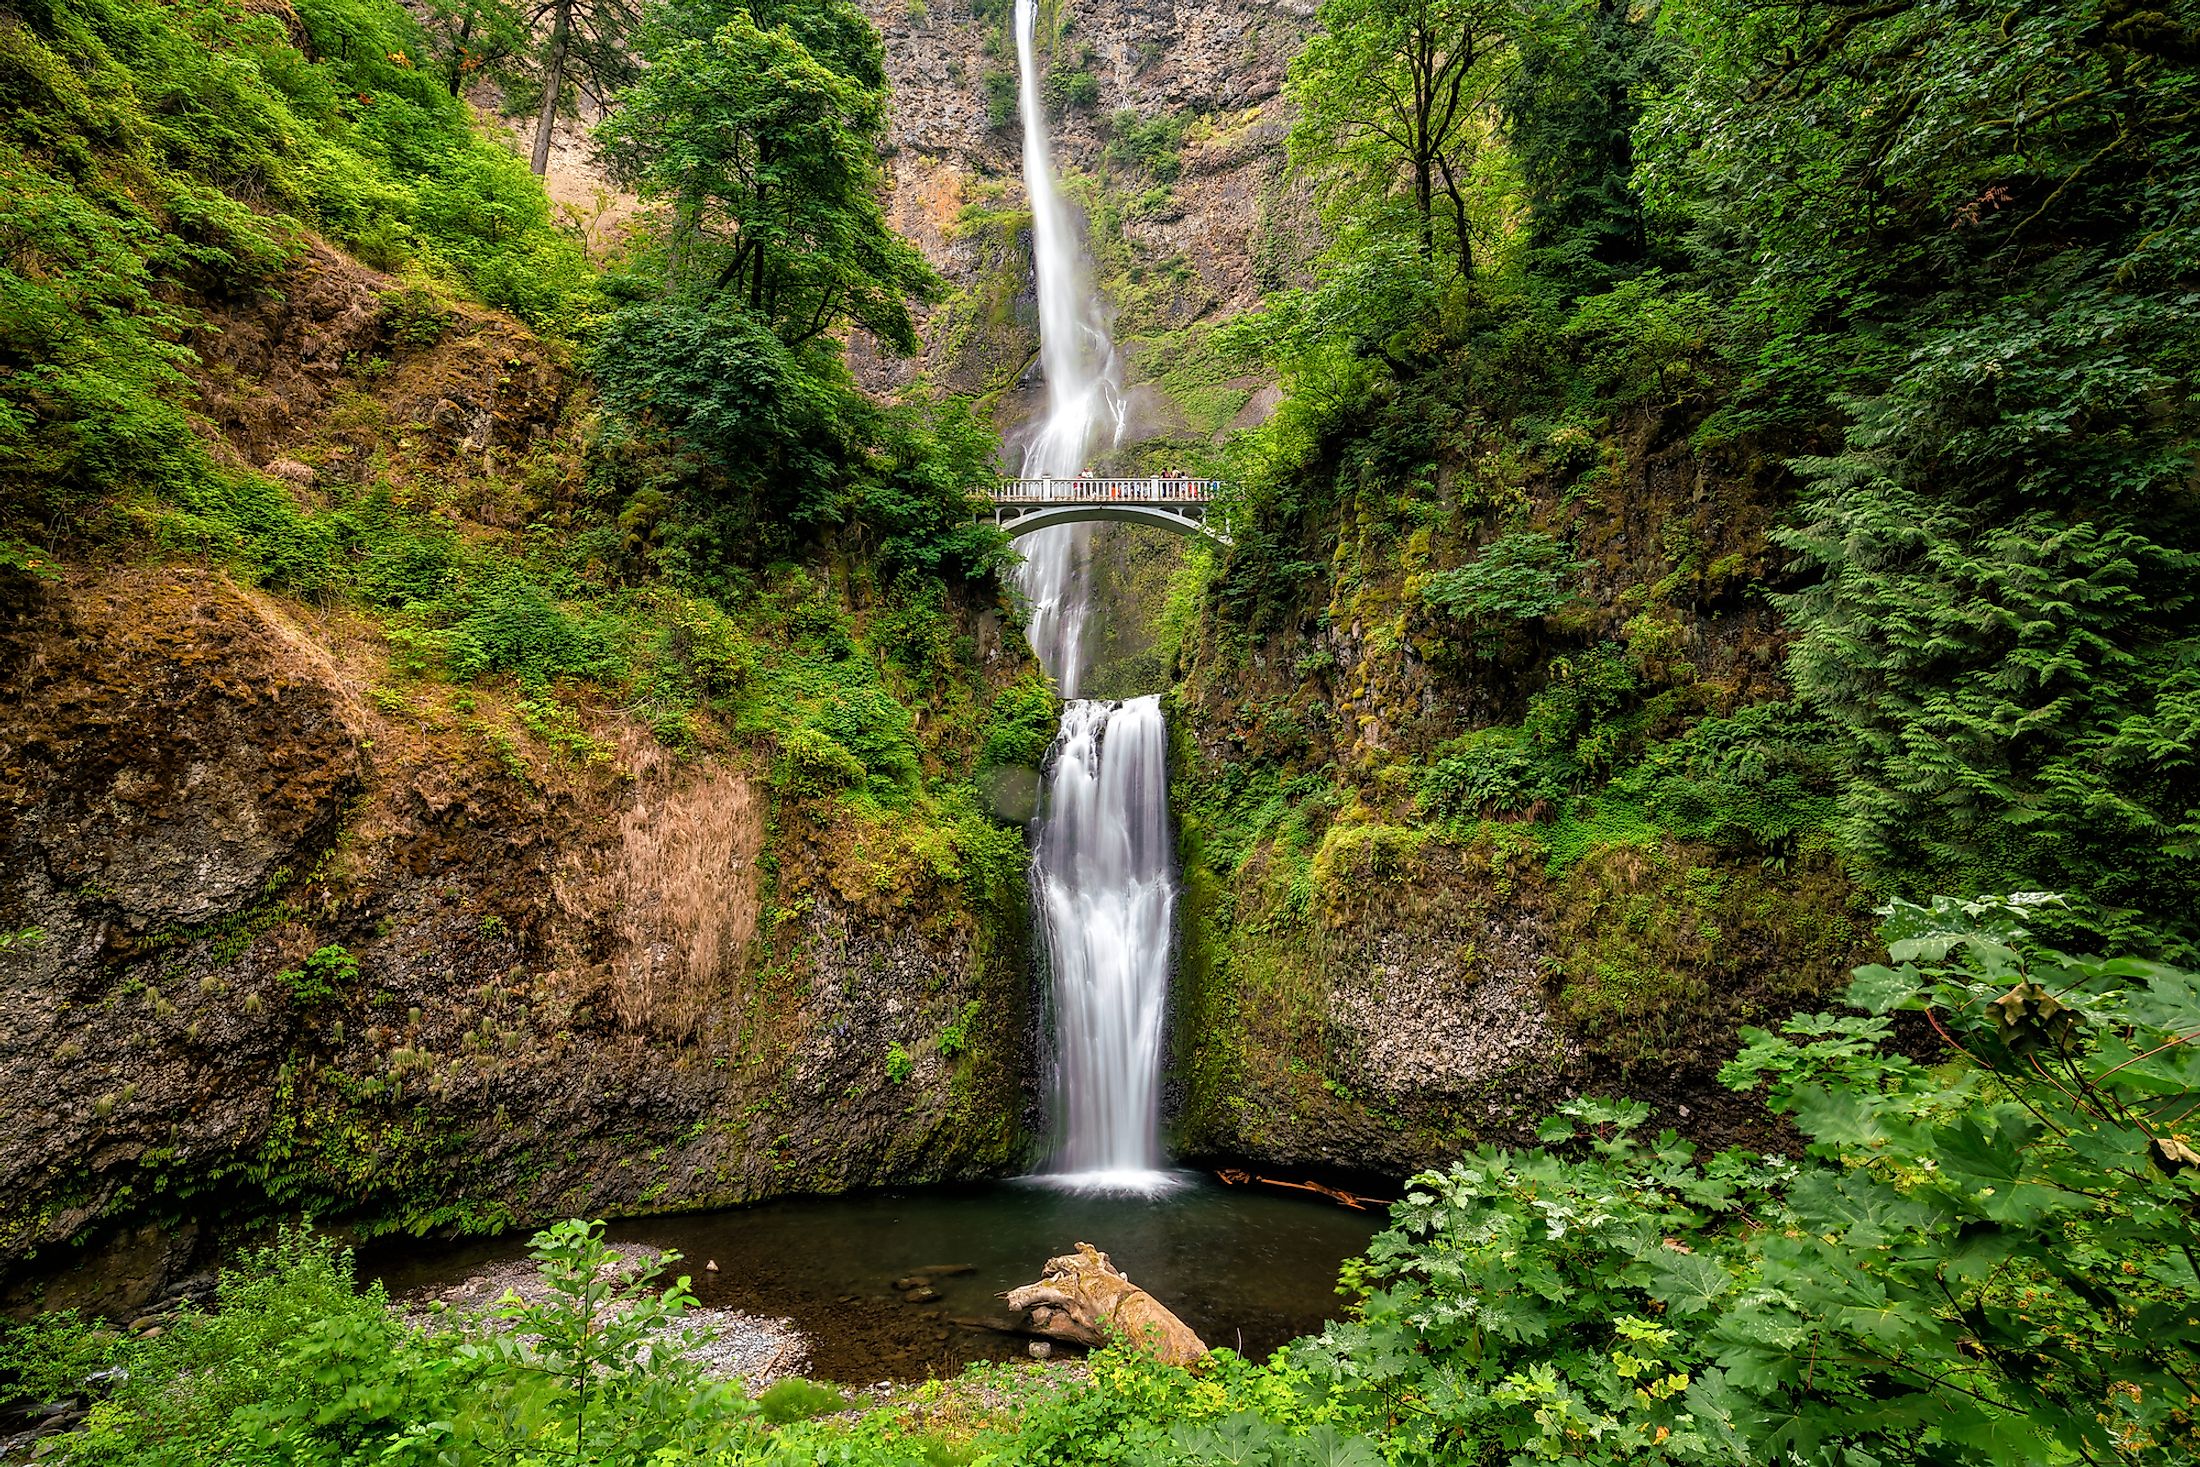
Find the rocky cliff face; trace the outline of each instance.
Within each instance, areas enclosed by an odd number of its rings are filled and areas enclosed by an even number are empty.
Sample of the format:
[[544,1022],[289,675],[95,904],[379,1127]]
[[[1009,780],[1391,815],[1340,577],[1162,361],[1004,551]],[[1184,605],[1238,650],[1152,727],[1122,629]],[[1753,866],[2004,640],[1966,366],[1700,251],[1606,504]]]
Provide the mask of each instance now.
[[[718,1204],[789,1192],[999,1174],[1024,1161],[1036,1118],[1036,1032],[1021,881],[980,882],[937,852],[893,843],[836,800],[795,794],[770,781],[769,746],[705,727],[676,753],[634,719],[570,693],[554,725],[510,683],[457,684],[405,671],[388,627],[367,610],[268,593],[196,564],[79,565],[0,586],[0,1016],[0,1301],[125,1307],[202,1269],[229,1225],[287,1213],[372,1231],[465,1229]],[[317,247],[270,298],[216,305],[203,351],[206,418],[227,461],[259,468],[306,505],[374,492],[436,496],[452,526],[479,540],[550,514],[570,466],[553,438],[568,413],[566,374],[522,328],[490,313],[446,310],[431,322],[395,283]],[[990,609],[954,605],[941,629],[979,684],[1024,674],[1029,662]],[[860,631],[861,608],[826,600],[816,614]]]
[[[1311,0],[1273,0],[1238,6],[1100,1],[1042,7],[1041,44],[1059,101],[1051,124],[1064,185],[1085,205],[1089,243],[1134,387],[1134,436],[1176,452],[1256,419],[1271,403],[1262,383],[1203,360],[1196,330],[1246,308],[1299,269],[1314,235],[1304,201],[1283,181],[1284,75],[1314,13]],[[890,217],[948,277],[956,293],[925,322],[926,350],[912,361],[883,361],[858,347],[858,368],[868,384],[881,390],[922,376],[950,390],[991,397],[1010,435],[1032,408],[1028,373],[1037,345],[1015,99],[1015,59],[1009,4],[876,2],[870,12],[884,35],[893,99]]]
[[[998,1173],[1023,1156],[1034,1066],[1021,905],[977,909],[945,884],[888,898],[835,878],[828,834],[797,818],[767,843],[768,794],[743,762],[676,761],[629,735],[616,769],[590,773],[539,763],[521,777],[450,727],[416,726],[360,697],[363,650],[343,628],[202,570],[146,568],[11,586],[0,673],[20,695],[0,715],[0,927],[41,931],[0,958],[0,1253],[28,1280],[152,1226],[158,1266],[97,1275],[91,1296],[153,1288],[194,1265],[203,1227],[276,1208],[379,1227],[463,1227],[729,1203],[782,1192]],[[978,1038],[943,1054],[940,1036],[976,1005]]]
[[[1267,529],[1263,551],[1322,569],[1290,582],[1239,564],[1231,598],[1209,596],[1170,702],[1187,886],[1173,1038],[1179,1144],[1192,1154],[1398,1172],[1440,1163],[1474,1140],[1525,1141],[1558,1103],[1585,1092],[1639,1097],[1658,1106],[1658,1121],[1714,1143],[1768,1139],[1761,1110],[1716,1083],[1743,1024],[1770,1025],[1834,991],[1870,941],[1870,903],[1820,840],[1743,838],[1693,816],[1657,818],[1586,777],[1532,805],[1483,813],[1478,793],[1454,819],[1431,807],[1432,768],[1492,770],[1530,721],[1555,748],[1586,739],[1603,760],[1782,695],[1779,624],[1750,587],[1771,572],[1771,487],[1762,467],[1691,449],[1683,422],[1614,423],[1598,448],[1629,469],[1584,492],[1470,438],[1440,457],[1431,503],[1410,506],[1387,481],[1321,496],[1350,477],[1319,464],[1303,522]],[[1553,535],[1578,555],[1565,611],[1502,644],[1481,641],[1431,608],[1415,588],[1478,552],[1491,499],[1506,506],[1502,523]]]

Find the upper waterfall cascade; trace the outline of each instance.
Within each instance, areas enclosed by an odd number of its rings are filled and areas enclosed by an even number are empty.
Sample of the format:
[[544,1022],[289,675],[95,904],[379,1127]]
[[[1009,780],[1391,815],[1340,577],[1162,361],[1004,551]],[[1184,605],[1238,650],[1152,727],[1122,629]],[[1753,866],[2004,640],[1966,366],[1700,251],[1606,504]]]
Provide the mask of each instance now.
[[[1149,1191],[1165,1186],[1157,1116],[1163,1023],[1176,892],[1166,799],[1166,730],[1156,697],[1116,704],[1079,698],[1088,610],[1090,523],[1053,524],[1024,536],[1020,583],[1028,604],[1028,634],[1035,653],[1069,700],[1051,757],[1045,798],[1035,832],[1031,883],[1053,981],[1059,1141],[1049,1176],[1070,1185]],[[1024,449],[1022,476],[1039,481],[1073,479],[1091,454],[1118,446],[1125,422],[1120,367],[1103,305],[1094,290],[1076,221],[1057,188],[1039,85],[1036,0],[1016,0],[1025,183],[1031,206],[1046,410]]]

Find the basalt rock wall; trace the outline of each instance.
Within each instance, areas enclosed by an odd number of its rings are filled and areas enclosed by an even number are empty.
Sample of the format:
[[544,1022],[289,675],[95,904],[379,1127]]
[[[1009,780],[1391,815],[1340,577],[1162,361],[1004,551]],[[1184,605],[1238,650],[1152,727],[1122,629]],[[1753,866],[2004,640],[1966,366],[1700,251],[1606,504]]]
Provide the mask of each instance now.
[[[1433,450],[1429,479],[1412,485],[1312,465],[1296,518],[1273,510],[1224,565],[1175,668],[1173,806],[1180,820],[1186,889],[1172,1031],[1176,1141],[1185,1153],[1278,1165],[1403,1172],[1443,1163],[1478,1141],[1532,1144],[1539,1122],[1579,1095],[1627,1096],[1650,1103],[1655,1119],[1705,1143],[1787,1144],[1758,1102],[1718,1083],[1742,1031],[1827,1002],[1870,951],[1871,904],[1811,816],[1810,754],[1783,750],[1775,725],[1750,723],[1761,761],[1793,760],[1779,795],[1759,771],[1722,786],[1694,732],[1780,706],[1783,629],[1760,589],[1776,574],[1777,467],[1692,446],[1683,413],[1614,419],[1593,438],[1593,479],[1516,451],[1502,422]],[[1572,552],[1548,613],[1512,623],[1462,623],[1422,593],[1434,576],[1474,560],[1499,533],[1546,536]],[[1455,387],[1424,383],[1419,403],[1370,409],[1371,431],[1398,434]]]
[[[1037,1124],[1037,1038],[1021,881],[982,881],[836,799],[773,780],[774,741],[708,712],[669,744],[603,688],[524,689],[505,677],[456,682],[415,653],[387,612],[342,596],[276,594],[236,570],[139,546],[8,570],[0,591],[0,1137],[0,1304],[125,1308],[194,1279],[239,1231],[296,1216],[359,1232],[446,1232],[724,1204],[779,1194],[1000,1174],[1025,1162]],[[430,330],[399,283],[314,244],[275,292],[210,305],[196,348],[203,424],[222,463],[316,514],[339,504],[417,516],[484,546],[564,515],[578,471],[577,384],[549,351],[509,317],[445,304]],[[929,610],[956,657],[931,692],[976,707],[1030,662],[996,608],[964,592]],[[796,576],[838,656],[866,656],[861,565],[825,549]],[[938,720],[925,759],[968,759],[975,716]],[[790,655],[820,655],[783,621],[762,627]]]
[[[1039,24],[1042,65],[1059,90],[1049,118],[1058,169],[1084,213],[1101,292],[1113,311],[1133,390],[1132,437],[1193,443],[1254,420],[1273,402],[1262,382],[1204,362],[1182,333],[1229,317],[1293,277],[1314,246],[1315,232],[1303,198],[1283,177],[1282,139],[1289,123],[1281,86],[1315,12],[1310,0],[1228,5],[1097,0],[1042,7]],[[892,96],[890,217],[946,275],[955,292],[925,320],[925,350],[914,360],[885,360],[857,343],[857,366],[866,385],[884,391],[922,376],[937,387],[991,398],[1009,435],[1033,410],[1037,325],[1022,184],[1010,4],[877,2],[870,10],[884,37]],[[1158,120],[1172,124],[1173,136],[1142,156],[1125,142],[1128,128]]]
[[[143,567],[8,584],[0,674],[15,691],[0,720],[0,929],[38,932],[0,956],[0,1246],[13,1301],[127,1306],[202,1266],[224,1225],[287,1212],[372,1229],[463,1229],[739,1202],[773,1194],[999,1173],[1024,1156],[1035,1070],[1021,908],[977,909],[946,885],[891,898],[836,886],[827,834],[793,812],[767,837],[770,792],[743,761],[675,760],[630,736],[614,772],[539,770],[526,782],[450,728],[408,726],[361,698],[344,627],[203,569]],[[701,907],[721,926],[710,970],[686,972]],[[945,1054],[939,1036],[956,1024],[975,1031]],[[772,923],[765,899],[800,912]]]

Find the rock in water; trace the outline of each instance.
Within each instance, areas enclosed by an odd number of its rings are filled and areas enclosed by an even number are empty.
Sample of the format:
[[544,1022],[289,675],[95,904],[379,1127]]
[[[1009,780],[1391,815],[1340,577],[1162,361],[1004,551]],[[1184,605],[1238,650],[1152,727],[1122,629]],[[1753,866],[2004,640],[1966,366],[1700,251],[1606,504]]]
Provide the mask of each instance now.
[[1010,1291],[1003,1296],[1012,1310],[1029,1311],[1033,1331],[1089,1346],[1103,1346],[1118,1339],[1167,1364],[1189,1365],[1205,1357],[1209,1348],[1167,1308],[1117,1270],[1107,1255],[1088,1243],[1079,1242],[1074,1254],[1049,1259],[1040,1281]]

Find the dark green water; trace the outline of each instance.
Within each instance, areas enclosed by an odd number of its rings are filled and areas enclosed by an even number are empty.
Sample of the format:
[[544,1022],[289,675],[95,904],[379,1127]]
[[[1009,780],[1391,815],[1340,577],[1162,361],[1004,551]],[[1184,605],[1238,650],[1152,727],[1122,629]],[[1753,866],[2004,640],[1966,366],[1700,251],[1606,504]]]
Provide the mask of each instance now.
[[[1338,1315],[1345,1301],[1334,1292],[1339,1264],[1363,1249],[1383,1215],[1252,1188],[1232,1188],[1198,1177],[1183,1189],[1158,1198],[1081,1195],[1016,1181],[976,1188],[926,1189],[783,1201],[749,1208],[613,1224],[611,1238],[679,1250],[702,1303],[792,1318],[813,1338],[812,1374],[853,1384],[954,1374],[970,1361],[1021,1356],[1024,1341],[955,1322],[982,1319],[1008,1323],[999,1293],[1037,1278],[1047,1258],[1090,1241],[1213,1344],[1260,1355]],[[524,1255],[524,1235],[455,1245],[410,1244],[361,1256],[362,1269],[397,1293],[451,1284],[485,1264]],[[937,1302],[911,1305],[892,1287],[896,1279],[949,1265],[967,1265],[971,1273],[936,1280]]]

